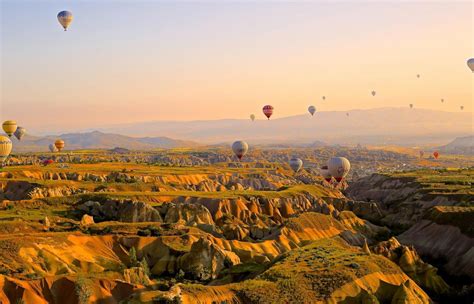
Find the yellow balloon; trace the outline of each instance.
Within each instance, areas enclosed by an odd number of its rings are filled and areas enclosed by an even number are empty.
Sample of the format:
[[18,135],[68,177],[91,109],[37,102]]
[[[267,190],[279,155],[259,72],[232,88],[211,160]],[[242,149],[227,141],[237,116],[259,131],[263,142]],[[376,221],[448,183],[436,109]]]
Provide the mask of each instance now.
[[64,148],[65,144],[65,142],[63,140],[59,139],[57,141],[56,139],[54,146],[55,144],[55,146],[58,150],[59,152]]
[[15,121],[11,120],[6,120],[2,125],[2,127],[5,133],[10,137],[13,135],[17,128],[17,124]]

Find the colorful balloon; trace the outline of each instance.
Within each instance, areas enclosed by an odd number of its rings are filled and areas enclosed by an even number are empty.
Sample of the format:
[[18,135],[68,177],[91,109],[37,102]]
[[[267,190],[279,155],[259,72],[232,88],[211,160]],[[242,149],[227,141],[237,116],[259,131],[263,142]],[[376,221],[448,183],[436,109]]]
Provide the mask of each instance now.
[[313,116],[316,111],[316,107],[312,105],[308,107],[308,112]]
[[444,103],[444,99],[441,99],[441,103]]
[[62,26],[64,29],[64,31],[67,31],[67,29],[72,22],[73,20],[73,16],[71,12],[69,11],[62,11],[58,13],[57,18],[59,22]]
[[322,100],[325,100],[326,98],[326,96],[322,96]]
[[289,162],[289,164],[292,170],[296,173],[302,168],[303,162],[301,159],[297,158],[291,158]]
[[268,119],[269,120],[273,113],[274,108],[272,107],[274,106],[269,105],[265,105],[263,108],[263,112],[264,114]]
[[372,91],[371,93],[373,97],[374,96],[376,95],[376,91]]
[[0,167],[3,167],[3,165],[5,161],[10,154],[12,150],[12,144],[11,140],[7,137],[2,135],[0,135]]
[[420,78],[420,74],[417,74],[416,77],[419,78]]
[[328,165],[329,173],[337,180],[335,181],[341,182],[348,173],[350,170],[351,165],[348,159],[343,157],[332,157],[328,162],[327,167]]
[[460,110],[464,110],[464,106],[460,106]]
[[413,108],[413,104],[409,104],[410,108]]
[[438,159],[439,155],[439,152],[438,151],[434,151],[433,154],[434,158],[437,159]]
[[241,160],[243,156],[247,153],[248,149],[248,145],[246,142],[242,141],[235,141],[232,146],[232,150],[239,160]]
[[6,120],[8,121],[3,122],[2,127],[5,133],[10,137],[13,135],[17,128],[17,124],[15,121],[11,120]]
[[253,122],[255,119],[255,115],[253,114],[252,115],[251,113],[250,118]]
[[54,144],[57,149],[59,152],[64,148],[65,144],[65,142],[63,140],[59,139],[57,140],[56,140]]
[[19,126],[14,133],[14,135],[18,140],[22,140],[21,139],[26,133],[26,129],[22,127]]

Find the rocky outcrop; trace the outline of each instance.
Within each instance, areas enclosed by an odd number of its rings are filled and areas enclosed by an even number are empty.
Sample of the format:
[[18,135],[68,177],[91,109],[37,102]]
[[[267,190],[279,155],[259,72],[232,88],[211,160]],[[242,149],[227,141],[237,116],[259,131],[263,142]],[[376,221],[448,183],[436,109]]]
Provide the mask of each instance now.
[[437,273],[437,269],[431,265],[423,261],[413,247],[401,245],[396,238],[392,237],[387,241],[381,242],[372,248],[373,252],[385,256],[400,266],[403,271],[419,285],[429,290],[438,294],[443,294],[449,292],[449,286]]
[[240,263],[239,257],[235,253],[220,248],[214,244],[203,238],[193,244],[190,251],[177,259],[177,266],[192,278],[204,281],[217,278],[217,275],[224,269]]
[[474,238],[464,235],[459,227],[448,225],[442,225],[426,220],[422,220],[400,235],[398,239],[402,244],[413,245],[420,254],[428,256],[433,259],[447,261],[444,267],[452,276],[461,275],[466,275],[474,280],[474,259],[470,258],[474,255],[472,248],[474,248]]
[[91,215],[95,218],[101,220],[109,220],[127,222],[162,222],[162,218],[157,210],[146,203],[129,200],[108,200],[107,202],[101,203],[93,201],[88,201],[77,206],[77,209]]

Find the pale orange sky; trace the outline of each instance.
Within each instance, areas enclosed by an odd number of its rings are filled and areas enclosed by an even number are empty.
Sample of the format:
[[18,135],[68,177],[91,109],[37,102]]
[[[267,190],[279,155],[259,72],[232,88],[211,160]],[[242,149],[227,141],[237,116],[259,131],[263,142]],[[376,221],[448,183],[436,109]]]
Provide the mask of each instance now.
[[[2,79],[0,119],[14,119],[23,125],[38,129],[79,128],[117,123],[156,120],[197,120],[227,118],[247,118],[251,112],[262,118],[261,109],[266,103],[275,106],[275,118],[305,113],[308,105],[313,104],[320,111],[343,110],[392,106],[401,107],[413,103],[416,107],[459,112],[459,106],[464,105],[466,111],[472,111],[474,76],[466,67],[466,60],[474,56],[473,3],[371,2],[331,3],[326,2],[298,3],[255,2],[235,3],[204,2],[200,3],[146,2],[98,3],[85,1],[72,4],[68,1],[10,1],[1,3],[2,17],[1,73]],[[63,9],[71,10],[76,18],[68,32],[63,32],[57,23],[56,13]],[[376,98],[369,95],[372,90],[378,91]],[[320,99],[322,95],[328,96],[325,102]]]

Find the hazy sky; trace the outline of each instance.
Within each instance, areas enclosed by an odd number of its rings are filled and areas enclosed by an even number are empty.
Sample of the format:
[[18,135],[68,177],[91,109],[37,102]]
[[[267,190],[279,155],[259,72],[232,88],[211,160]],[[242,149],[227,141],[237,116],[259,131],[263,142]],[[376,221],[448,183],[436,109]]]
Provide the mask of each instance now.
[[[388,1],[384,2],[290,2],[250,1],[240,2],[112,1],[43,1],[1,0],[1,84],[0,119],[15,119],[24,126],[40,129],[77,128],[116,123],[155,120],[191,120],[229,118],[247,118],[251,112],[262,118],[261,109],[266,103],[275,106],[275,118],[303,113],[311,103],[320,111],[391,106],[404,107],[411,103],[418,107],[458,112],[461,104],[465,106],[465,111],[472,111],[474,75],[467,68],[466,59],[474,56],[474,6],[472,1],[460,2],[447,1],[429,2]],[[75,18],[68,32],[63,32],[55,16],[61,10],[71,10]],[[378,91],[376,98],[369,95],[372,90]],[[325,102],[320,99],[322,95],[328,96]]]

